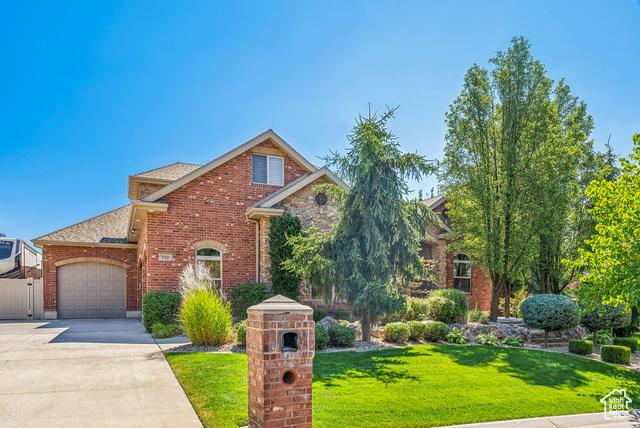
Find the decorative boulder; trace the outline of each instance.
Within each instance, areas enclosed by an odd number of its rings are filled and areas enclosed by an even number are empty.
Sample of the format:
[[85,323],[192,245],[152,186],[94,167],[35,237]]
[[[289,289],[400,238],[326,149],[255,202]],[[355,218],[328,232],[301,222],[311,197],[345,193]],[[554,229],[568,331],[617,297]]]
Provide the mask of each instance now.
[[340,321],[336,319],[329,316],[327,316],[318,322],[317,324],[322,325],[324,325],[327,329],[332,326],[341,324],[340,323]]

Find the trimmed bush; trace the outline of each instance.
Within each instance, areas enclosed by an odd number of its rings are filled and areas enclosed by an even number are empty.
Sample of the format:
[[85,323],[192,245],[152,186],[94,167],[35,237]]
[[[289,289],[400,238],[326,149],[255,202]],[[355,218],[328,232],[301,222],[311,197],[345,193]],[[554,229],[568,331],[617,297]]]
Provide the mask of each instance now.
[[353,315],[352,311],[348,310],[336,310],[334,314],[334,318],[338,320],[345,320],[349,322],[351,322],[353,317]]
[[152,328],[154,324],[159,323],[166,325],[172,324],[176,321],[175,317],[180,306],[180,298],[178,294],[164,291],[152,291],[144,294],[142,302],[143,323],[148,332],[152,332]]
[[613,344],[619,346],[624,346],[630,348],[631,352],[633,353],[637,351],[638,347],[638,343],[636,339],[631,337],[617,337],[613,339]]
[[480,334],[476,336],[476,342],[479,344],[489,346],[498,346],[500,343],[496,337],[491,333],[487,333],[489,334]]
[[232,322],[231,309],[229,303],[221,299],[218,294],[202,290],[198,290],[189,295],[183,300],[178,317],[182,323],[193,344],[197,346],[216,346],[227,342]]
[[456,311],[454,301],[443,297],[435,296],[426,299],[427,309],[427,313],[430,319],[446,323],[452,323],[456,321]]
[[425,326],[424,339],[429,342],[437,342],[444,341],[446,337],[447,333],[447,327],[445,323],[436,321],[428,321],[424,323]]
[[184,332],[180,325],[175,324],[171,324],[165,325],[161,323],[157,322],[152,327],[152,337],[159,339],[168,338],[182,335]]
[[314,310],[313,317],[314,322],[318,322],[325,318],[327,316],[327,312],[323,310]]
[[490,321],[488,317],[484,315],[482,311],[476,309],[471,311],[468,314],[468,322],[471,322],[483,324],[489,324]]
[[[589,312],[584,304],[580,304],[580,307],[583,312],[581,318],[580,324],[587,328],[592,332],[594,341],[597,341],[597,334],[599,330],[608,330],[614,328],[624,328],[630,324],[632,316],[631,311],[627,310],[627,305],[623,304],[617,306],[607,305],[601,303]],[[610,341],[605,343],[611,343]]]
[[410,330],[409,339],[413,341],[419,341],[424,339],[425,334],[426,330],[426,326],[425,322],[417,321],[410,321],[406,323]]
[[466,293],[459,290],[453,289],[438,289],[431,291],[429,297],[443,297],[448,299],[454,302],[455,308],[455,316],[458,320],[463,321],[467,315],[469,310],[469,306],[468,301],[466,297]]
[[608,345],[603,345],[600,350],[601,356],[602,361],[618,364],[622,364],[626,365],[630,364],[631,352],[629,348],[624,346]]
[[348,347],[352,346],[355,341],[356,333],[354,329],[341,325],[335,325],[328,328],[329,341],[332,346],[337,347]]
[[523,322],[530,327],[539,328],[545,331],[545,349],[548,344],[548,331],[563,331],[571,329],[575,327],[579,324],[581,319],[579,306],[567,296],[544,294],[531,296],[523,302],[521,309]]
[[403,343],[407,341],[411,334],[410,327],[406,324],[401,323],[389,323],[385,325],[383,332],[383,339],[390,342]]
[[322,350],[326,348],[329,344],[330,340],[328,331],[325,325],[316,325],[315,330],[315,350]]
[[240,346],[245,347],[246,347],[246,320],[243,320],[234,326],[234,329],[237,337],[237,341]]
[[579,355],[588,355],[593,353],[594,349],[594,345],[592,341],[586,340],[575,339],[569,341],[569,352]]
[[249,282],[246,282],[235,285],[231,290],[230,295],[230,301],[234,316],[238,319],[247,319],[247,309],[250,307],[258,304],[269,298],[270,296],[265,284]]

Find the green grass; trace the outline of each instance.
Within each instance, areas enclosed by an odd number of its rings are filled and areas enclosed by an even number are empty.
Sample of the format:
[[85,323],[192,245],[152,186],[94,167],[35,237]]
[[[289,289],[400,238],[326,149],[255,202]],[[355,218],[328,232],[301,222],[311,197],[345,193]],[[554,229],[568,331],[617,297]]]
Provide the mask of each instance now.
[[[626,388],[635,403],[640,402],[640,374],[620,367],[567,355],[520,349],[446,345],[420,345],[411,347],[366,352],[350,352],[316,355],[314,362],[314,427],[425,427],[566,414],[597,412],[601,410],[599,399],[615,388]],[[232,354],[167,354],[167,358],[204,424],[209,427],[231,427],[247,425],[246,355]]]

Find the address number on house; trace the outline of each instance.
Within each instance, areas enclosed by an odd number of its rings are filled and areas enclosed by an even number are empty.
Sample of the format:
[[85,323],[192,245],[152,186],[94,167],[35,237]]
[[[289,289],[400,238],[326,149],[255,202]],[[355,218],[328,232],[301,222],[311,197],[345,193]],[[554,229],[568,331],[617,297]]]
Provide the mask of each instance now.
[[169,254],[159,254],[158,257],[159,261],[173,261],[173,255]]

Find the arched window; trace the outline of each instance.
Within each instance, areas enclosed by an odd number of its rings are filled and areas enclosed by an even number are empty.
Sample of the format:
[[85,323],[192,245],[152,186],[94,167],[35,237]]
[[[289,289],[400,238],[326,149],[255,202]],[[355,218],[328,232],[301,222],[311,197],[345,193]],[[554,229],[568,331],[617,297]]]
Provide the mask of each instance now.
[[454,258],[454,289],[457,289],[467,293],[471,293],[471,270],[470,259],[468,255],[462,254],[457,254]]
[[201,248],[196,251],[196,263],[200,264],[206,267],[210,272],[216,288],[220,289],[222,282],[222,256],[219,250],[212,248]]

